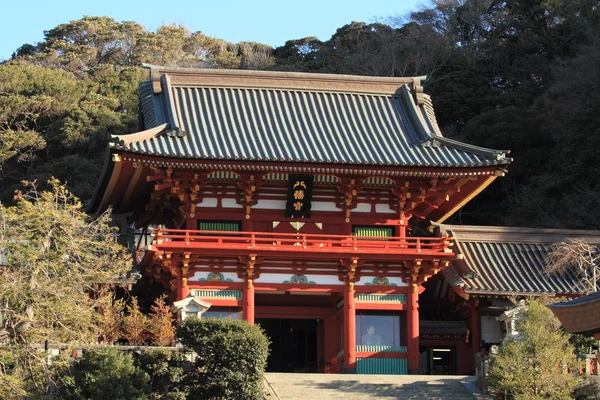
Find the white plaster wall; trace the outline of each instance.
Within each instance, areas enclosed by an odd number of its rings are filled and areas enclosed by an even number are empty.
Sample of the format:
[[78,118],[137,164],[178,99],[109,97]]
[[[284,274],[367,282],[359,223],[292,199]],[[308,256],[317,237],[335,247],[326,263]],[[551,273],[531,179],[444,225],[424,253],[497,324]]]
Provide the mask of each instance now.
[[218,199],[216,198],[204,198],[202,202],[196,204],[196,207],[216,207],[218,204]]
[[375,205],[375,209],[377,213],[396,213],[395,211],[390,208],[389,204],[385,204],[379,203]]
[[286,207],[286,200],[279,200],[263,199],[259,199],[257,203],[251,207],[254,209],[263,209],[280,210],[284,210]]
[[330,202],[315,201],[311,202],[311,211],[322,211],[333,212],[337,212],[341,211],[340,208],[336,207],[336,203],[334,202]]
[[[290,281],[294,273],[285,274],[267,273],[264,272],[260,274],[260,277],[254,282],[259,283],[283,283],[283,281]],[[330,285],[334,284],[338,285],[341,284],[337,276],[333,276],[315,275],[305,274],[306,278],[310,281],[315,282],[315,284]]]
[[352,209],[352,212],[364,213],[368,213],[371,212],[371,208],[372,208],[370,203],[358,203],[356,207],[357,208]]
[[223,198],[221,201],[223,208],[235,208],[240,209],[238,208],[243,208],[243,205],[237,203],[235,199],[229,198]]

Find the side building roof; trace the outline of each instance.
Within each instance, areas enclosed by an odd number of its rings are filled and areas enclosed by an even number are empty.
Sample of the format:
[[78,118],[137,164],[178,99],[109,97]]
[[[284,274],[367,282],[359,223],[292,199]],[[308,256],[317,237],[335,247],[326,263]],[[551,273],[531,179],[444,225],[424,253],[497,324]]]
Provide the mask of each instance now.
[[586,289],[571,270],[561,274],[549,274],[544,273],[547,257],[551,250],[552,244],[573,238],[582,239],[588,244],[600,246],[600,231],[501,227],[475,226],[439,225],[442,233],[455,238],[455,249],[460,259],[454,263],[453,268],[447,268],[442,272],[449,283],[470,295],[481,296],[492,295],[538,295],[542,294],[563,295],[583,294]]
[[512,160],[506,157],[507,151],[498,151],[465,144],[443,137],[436,122],[430,98],[422,92],[421,78],[390,78],[321,74],[234,70],[170,68],[147,65],[151,72],[150,81],[142,83],[140,90],[141,119],[144,129],[139,133],[115,136],[112,148],[134,153],[179,158],[213,160],[300,162],[359,165],[437,167],[469,167],[507,165]]
[[561,322],[566,332],[590,335],[594,334],[600,337],[600,292],[595,292],[583,297],[566,302],[555,303],[548,306]]

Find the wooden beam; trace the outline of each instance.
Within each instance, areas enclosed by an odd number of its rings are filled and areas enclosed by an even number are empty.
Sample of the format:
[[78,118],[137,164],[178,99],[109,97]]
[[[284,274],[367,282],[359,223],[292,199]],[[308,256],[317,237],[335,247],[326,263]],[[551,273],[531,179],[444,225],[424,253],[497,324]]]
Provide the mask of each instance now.
[[112,160],[113,162],[113,170],[109,181],[103,195],[102,199],[98,208],[98,212],[101,213],[108,207],[110,198],[112,197],[116,184],[120,177],[120,173],[123,166],[123,162],[118,154],[113,154]]
[[118,207],[114,207],[117,212],[120,212],[127,209],[131,202],[134,190],[138,189],[137,186],[141,179],[142,173],[144,169],[142,165],[138,164],[135,168],[133,175],[128,184],[121,201]]

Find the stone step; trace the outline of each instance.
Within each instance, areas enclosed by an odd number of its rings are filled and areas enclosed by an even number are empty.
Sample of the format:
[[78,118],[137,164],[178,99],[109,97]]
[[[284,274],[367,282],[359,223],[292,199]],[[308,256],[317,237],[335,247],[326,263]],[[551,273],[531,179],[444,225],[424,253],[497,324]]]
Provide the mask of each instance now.
[[402,375],[398,375],[306,374],[278,373],[266,373],[266,379],[280,400],[344,399],[349,400],[362,400],[373,399],[378,400],[397,399],[420,400],[431,399],[472,400],[474,395],[464,385],[474,381],[474,377],[462,376]]

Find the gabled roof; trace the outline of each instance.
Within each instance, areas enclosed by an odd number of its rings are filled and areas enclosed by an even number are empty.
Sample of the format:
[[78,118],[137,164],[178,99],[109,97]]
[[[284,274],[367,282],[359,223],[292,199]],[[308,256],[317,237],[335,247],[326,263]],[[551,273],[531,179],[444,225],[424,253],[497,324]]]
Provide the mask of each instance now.
[[571,271],[561,274],[553,274],[549,275],[545,273],[546,259],[552,244],[574,238],[582,239],[589,244],[600,246],[600,231],[501,227],[443,225],[439,225],[443,233],[455,238],[455,251],[463,258],[455,263],[454,268],[448,268],[443,271],[446,278],[453,285],[462,289],[465,293],[475,295],[537,295],[545,293],[552,294],[583,294],[586,288]]
[[462,143],[443,137],[437,125],[430,98],[422,93],[421,78],[391,78],[259,71],[168,68],[146,65],[151,71],[151,79],[140,86],[141,119],[145,130],[135,134],[115,136],[112,148],[134,153],[188,159],[329,163],[355,165],[436,167],[477,167],[509,164],[512,160],[506,157],[507,152],[487,149]]

